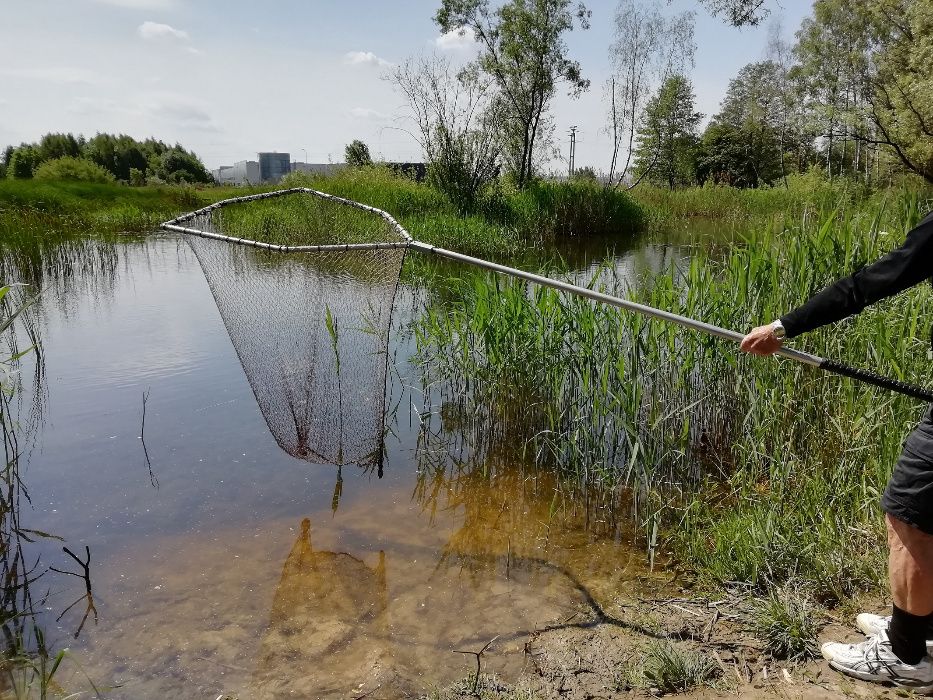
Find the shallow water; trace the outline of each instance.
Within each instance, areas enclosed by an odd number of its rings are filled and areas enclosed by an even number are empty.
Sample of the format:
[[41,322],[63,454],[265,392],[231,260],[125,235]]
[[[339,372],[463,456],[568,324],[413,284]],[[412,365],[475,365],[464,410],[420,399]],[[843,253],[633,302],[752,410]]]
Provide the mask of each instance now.
[[[484,658],[484,669],[513,674],[521,668],[523,643],[534,629],[591,619],[602,609],[661,585],[645,568],[645,553],[632,545],[634,533],[560,501],[556,482],[508,456],[478,464],[445,450],[427,457],[420,421],[442,419],[422,415],[406,320],[419,310],[420,295],[403,288],[396,304],[389,388],[393,412],[382,479],[370,470],[313,464],[290,457],[277,446],[258,407],[195,256],[179,238],[156,236],[112,247],[105,270],[77,265],[69,285],[50,283],[42,298],[40,331],[45,369],[43,420],[28,444],[20,469],[32,503],[22,503],[21,526],[55,534],[76,554],[90,548],[90,573],[96,617],[86,604],[84,579],[49,571],[34,586],[48,647],[72,652],[56,679],[71,692],[87,688],[87,677],[109,697],[356,697],[399,697],[465,676],[475,668],[475,657],[454,652],[475,650],[499,636]],[[53,538],[23,545],[40,566],[80,573],[80,568]],[[619,256],[621,273],[635,275],[669,264],[669,251],[647,247]],[[577,273],[582,280],[597,270],[582,264]]]

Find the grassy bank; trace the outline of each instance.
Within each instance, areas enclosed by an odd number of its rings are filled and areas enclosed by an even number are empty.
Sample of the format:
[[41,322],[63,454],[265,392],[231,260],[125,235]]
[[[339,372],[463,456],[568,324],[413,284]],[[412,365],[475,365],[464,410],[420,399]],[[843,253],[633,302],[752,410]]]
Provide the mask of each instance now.
[[200,207],[223,198],[248,193],[241,189],[219,187],[198,189],[182,186],[133,187],[109,183],[49,182],[30,180],[0,180],[0,241],[11,241],[14,237],[51,236],[81,236],[130,232],[145,232],[153,230],[163,221],[185,211]]
[[644,216],[640,207],[625,193],[608,190],[593,182],[579,181],[567,183],[538,182],[519,192],[504,185],[494,187],[482,197],[471,215],[461,216],[443,194],[427,184],[400,177],[385,168],[375,168],[349,169],[329,177],[292,174],[283,181],[283,186],[305,186],[383,209],[392,215],[417,239],[466,253],[500,256],[522,255],[529,249],[551,246],[557,241],[576,238],[609,237],[630,238],[644,227]]
[[[884,574],[878,498],[905,434],[922,410],[916,402],[785,361],[745,357],[732,344],[537,288],[495,280],[475,280],[459,289],[460,301],[427,310],[416,328],[426,383],[435,383],[446,406],[464,404],[492,449],[509,442],[523,445],[526,459],[559,471],[573,487],[597,494],[610,505],[626,504],[643,527],[649,550],[665,547],[710,583],[738,582],[763,590],[790,580],[806,580],[814,596],[827,604],[875,586]],[[889,194],[886,202],[828,208],[813,203],[793,226],[752,231],[749,240],[713,257],[698,249],[686,269],[645,282],[626,295],[644,303],[741,331],[780,315],[838,277],[851,272],[899,242],[930,203],[910,193]],[[933,294],[925,284],[837,326],[813,333],[793,345],[910,381],[929,384],[927,320],[933,316]]]
[[[500,185],[487,192],[470,215],[462,216],[442,193],[425,183],[419,183],[384,168],[348,169],[331,176],[312,176],[295,173],[285,178],[277,187],[309,187],[384,209],[400,221],[416,238],[469,253],[510,256],[553,244],[557,240],[599,237],[630,237],[643,228],[644,218],[641,209],[627,194],[605,189],[593,182],[554,183],[538,182],[519,192]],[[0,240],[151,231],[168,218],[225,198],[254,193],[256,189],[212,187],[202,188],[171,186],[133,188],[116,184],[0,180]],[[292,241],[302,237],[313,223],[306,208],[283,206],[285,199],[251,204],[237,231],[240,235],[287,234]]]
[[[884,205],[889,197],[890,190],[870,190],[861,180],[845,178],[827,179],[819,171],[788,175],[787,186],[780,185],[755,189],[740,189],[724,186],[691,187],[672,191],[651,185],[641,185],[630,193],[646,213],[645,229],[661,234],[664,242],[679,240],[695,242],[697,229],[717,240],[725,241],[746,236],[749,231],[778,233],[787,228],[793,228],[804,220],[838,208],[876,210]],[[923,196],[923,183],[911,181],[896,191]]]

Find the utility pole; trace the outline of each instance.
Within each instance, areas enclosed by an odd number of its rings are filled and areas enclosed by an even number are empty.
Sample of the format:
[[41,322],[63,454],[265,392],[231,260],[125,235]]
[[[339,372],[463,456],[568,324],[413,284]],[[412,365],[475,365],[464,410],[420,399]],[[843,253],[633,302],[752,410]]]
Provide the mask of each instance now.
[[570,144],[569,167],[568,177],[572,178],[574,171],[575,159],[576,137],[577,126],[570,126]]

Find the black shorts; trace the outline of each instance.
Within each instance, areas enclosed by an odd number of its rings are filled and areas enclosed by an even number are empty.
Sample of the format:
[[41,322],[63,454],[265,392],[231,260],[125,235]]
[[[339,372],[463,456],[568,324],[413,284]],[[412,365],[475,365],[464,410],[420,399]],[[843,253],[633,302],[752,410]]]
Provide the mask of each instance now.
[[921,421],[906,439],[901,456],[896,465],[881,499],[881,506],[884,511],[894,517],[915,527],[928,534],[933,535],[933,405],[925,412]]

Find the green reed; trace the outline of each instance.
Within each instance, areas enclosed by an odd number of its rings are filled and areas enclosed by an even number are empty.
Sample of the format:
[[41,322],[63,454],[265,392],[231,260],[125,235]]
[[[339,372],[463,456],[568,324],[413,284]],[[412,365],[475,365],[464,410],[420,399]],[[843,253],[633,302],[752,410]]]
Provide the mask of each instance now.
[[[527,458],[562,473],[569,484],[600,493],[609,505],[627,504],[644,528],[646,542],[653,552],[660,528],[677,557],[713,581],[736,581],[764,587],[797,576],[810,580],[820,601],[836,600],[877,582],[881,574],[878,496],[905,434],[921,411],[916,402],[783,360],[746,357],[732,344],[548,290],[500,280],[476,279],[460,288],[461,301],[428,310],[415,326],[424,376],[448,402],[463,404],[490,443],[520,443]],[[687,264],[628,289],[606,271],[593,284],[644,303],[729,328],[745,330],[779,316],[822,287],[893,248],[931,203],[906,193],[885,204],[805,210],[796,224],[776,232],[767,228],[714,257],[699,249]],[[922,320],[933,318],[933,296],[925,285],[870,309],[857,317],[794,342],[794,346],[910,381],[928,384],[927,331]]]

